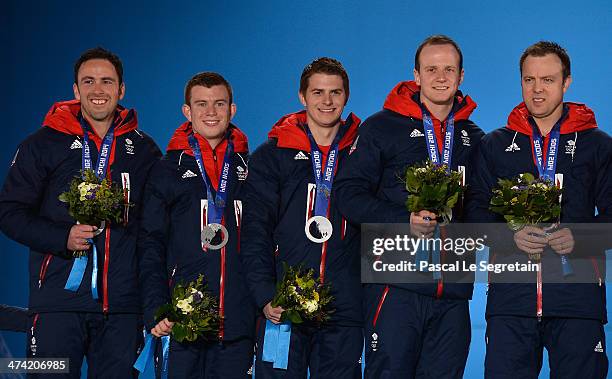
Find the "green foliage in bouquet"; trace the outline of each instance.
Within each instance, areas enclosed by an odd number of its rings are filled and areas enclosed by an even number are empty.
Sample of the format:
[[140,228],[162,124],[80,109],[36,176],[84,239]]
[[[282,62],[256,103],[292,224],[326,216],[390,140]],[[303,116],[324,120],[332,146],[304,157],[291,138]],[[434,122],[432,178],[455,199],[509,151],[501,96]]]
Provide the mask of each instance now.
[[446,165],[437,165],[429,160],[427,162],[413,165],[407,168],[405,172],[404,180],[406,188],[409,194],[406,203],[407,209],[411,212],[418,212],[422,210],[427,210],[437,214],[446,223],[450,222],[452,213],[452,209],[457,203],[464,190],[461,184],[462,180],[462,174],[457,171],[446,172]]
[[211,340],[215,338],[218,332],[220,319],[218,311],[218,303],[217,298],[205,291],[207,286],[203,282],[203,276],[201,273],[197,279],[191,282],[187,285],[177,284],[174,288],[171,303],[163,305],[157,311],[155,316],[158,321],[166,318],[170,321],[175,323],[172,328],[172,337],[179,342],[188,341],[192,342],[200,338]]
[[68,204],[69,214],[80,223],[90,225],[98,226],[104,221],[108,221],[119,223],[122,221],[122,215],[124,207],[131,204],[125,204],[124,192],[122,188],[106,179],[100,180],[92,169],[81,171],[81,176],[77,176],[71,181],[69,190],[63,193],[59,196],[59,200]]
[[277,292],[271,304],[274,307],[281,306],[284,310],[281,316],[281,322],[290,321],[295,324],[303,323],[304,321],[308,321],[320,324],[328,320],[333,310],[329,309],[333,298],[330,294],[330,286],[326,284],[322,284],[314,277],[314,269],[307,270],[303,269],[301,265],[297,267],[292,267],[283,262],[284,272],[283,278],[277,285]]
[[561,206],[559,201],[562,190],[555,186],[553,182],[541,179],[536,179],[531,173],[525,173],[513,179],[499,179],[497,189],[493,190],[493,195],[490,202],[490,207],[491,211],[502,215],[505,219],[512,230],[518,230],[527,225],[535,225],[548,222],[553,223],[558,221],[561,211]]

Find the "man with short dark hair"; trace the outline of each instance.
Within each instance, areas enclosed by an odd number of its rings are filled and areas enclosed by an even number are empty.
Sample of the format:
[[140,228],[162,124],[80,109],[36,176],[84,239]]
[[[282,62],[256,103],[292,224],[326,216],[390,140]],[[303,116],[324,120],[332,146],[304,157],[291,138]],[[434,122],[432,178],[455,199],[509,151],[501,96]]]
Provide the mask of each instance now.
[[[340,211],[350,223],[410,223],[411,234],[416,238],[432,237],[437,223],[437,215],[429,210],[409,212],[405,205],[408,194],[402,180],[407,167],[428,160],[442,162],[449,168],[456,171],[463,169],[467,176],[471,175],[470,158],[472,150],[484,133],[468,118],[477,105],[457,89],[463,80],[462,54],[456,43],[447,36],[435,35],[423,41],[415,55],[414,81],[401,82],[392,89],[385,102],[383,110],[369,117],[360,129],[358,139],[344,166],[339,169],[335,197]],[[421,377],[444,378],[461,378],[465,367],[471,335],[468,300],[472,294],[473,285],[469,283],[450,283],[444,272],[441,277],[426,283],[366,284],[364,288],[365,335],[366,341],[365,378],[408,378]],[[462,219],[456,209],[452,220]],[[448,255],[454,252],[441,252]]]
[[[144,203],[138,246],[146,330],[157,337],[169,336],[174,324],[162,315],[156,317],[156,312],[162,305],[172,302],[171,295],[176,284],[185,285],[195,280],[202,274],[208,291],[218,299],[219,331],[214,335],[191,342],[171,339],[168,354],[159,353],[158,370],[166,369],[168,378],[246,378],[253,359],[255,312],[244,279],[239,255],[240,251],[242,215],[241,189],[247,174],[248,147],[246,135],[230,122],[236,111],[229,83],[219,74],[212,72],[202,72],[190,79],[185,88],[185,101],[182,110],[187,121],[177,128],[168,145],[166,155],[153,167],[145,188]],[[211,238],[204,238],[206,231],[212,231]]]
[[[142,321],[135,255],[137,224],[134,214],[140,212],[142,191],[148,170],[161,154],[153,140],[138,129],[136,113],[117,104],[125,95],[122,64],[116,55],[102,48],[85,51],[75,64],[74,100],[55,103],[46,116],[42,127],[21,143],[0,194],[0,227],[6,235],[30,248],[30,288],[27,354],[28,358],[69,358],[70,372],[64,377],[79,378],[83,357],[87,356],[88,372],[90,377],[123,378],[136,376],[132,368],[142,337]],[[100,180],[105,178],[123,188],[125,203],[121,225],[107,222],[105,226],[77,224],[65,205],[57,197],[69,189],[70,182],[86,168],[92,168]],[[78,266],[73,255],[76,251],[88,251],[81,278],[73,275]]]
[[[543,347],[548,350],[551,377],[586,378],[605,378],[608,366],[604,329],[607,318],[605,297],[603,248],[596,238],[586,237],[578,223],[587,223],[587,230],[612,220],[612,138],[597,127],[593,111],[583,104],[564,102],[563,98],[572,81],[569,56],[564,48],[553,42],[541,41],[526,49],[520,59],[521,82],[523,102],[513,109],[508,118],[507,126],[494,131],[484,137],[475,163],[477,171],[470,183],[471,200],[467,205],[470,218],[479,222],[504,222],[491,242],[489,260],[498,263],[525,263],[530,261],[538,266],[537,272],[491,274],[486,313],[487,318],[485,376],[489,378],[537,377],[542,365]],[[509,230],[501,216],[493,214],[489,209],[492,192],[500,179],[514,178],[523,173],[529,173],[562,187],[560,227],[547,232],[540,226],[527,225],[515,233]]]
[[[268,134],[269,140],[258,148],[251,158],[246,188],[241,258],[245,264],[246,279],[256,304],[265,317],[259,320],[257,343],[256,378],[305,378],[309,370],[311,377],[340,378],[361,378],[360,358],[363,344],[361,325],[361,295],[359,259],[352,246],[359,243],[357,231],[345,222],[330,197],[334,182],[336,168],[343,165],[357,131],[359,119],[351,114],[345,122],[341,117],[349,95],[348,75],[340,62],[331,58],[320,58],[305,67],[301,76],[299,98],[306,110],[283,116]],[[280,322],[284,310],[271,304],[276,292],[276,284],[284,277],[283,263],[314,270],[316,280],[330,285],[333,298],[331,319],[320,325],[307,323],[291,325],[289,347],[283,364],[282,359],[266,350],[272,343],[267,332]]]

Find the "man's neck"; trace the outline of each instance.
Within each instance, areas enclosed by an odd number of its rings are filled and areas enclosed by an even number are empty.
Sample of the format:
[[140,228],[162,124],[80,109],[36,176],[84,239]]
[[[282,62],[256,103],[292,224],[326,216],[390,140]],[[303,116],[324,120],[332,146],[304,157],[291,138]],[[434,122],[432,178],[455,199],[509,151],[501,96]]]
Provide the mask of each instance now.
[[436,119],[442,122],[447,118],[451,111],[453,106],[453,100],[448,104],[436,104],[426,100],[423,103]]
[[112,119],[107,121],[98,121],[89,119],[87,116],[84,116],[86,120],[92,128],[95,134],[101,138],[101,139],[105,137],[106,134],[110,128],[112,124]]
[[222,142],[223,138],[222,136],[221,138],[207,139],[206,139],[210,146],[213,150]]
[[317,126],[309,126],[314,139],[318,146],[327,146],[331,145],[339,130],[340,124],[339,122],[336,126],[330,128]]
[[549,115],[545,117],[538,118],[534,117],[533,118],[542,136],[547,136],[554,127],[556,123],[560,120],[563,114],[563,107],[561,104],[554,112]]

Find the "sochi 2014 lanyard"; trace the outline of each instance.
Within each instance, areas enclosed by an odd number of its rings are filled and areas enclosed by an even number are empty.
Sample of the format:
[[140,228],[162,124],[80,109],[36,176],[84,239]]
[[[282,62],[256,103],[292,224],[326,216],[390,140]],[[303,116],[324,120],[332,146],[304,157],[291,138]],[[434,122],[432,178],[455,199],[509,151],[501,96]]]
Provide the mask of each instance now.
[[339,142],[341,137],[342,131],[339,129],[329,150],[324,172],[322,169],[322,154],[309,128],[305,128],[310,141],[311,147],[312,164],[313,170],[316,180],[316,190],[314,216],[320,216],[327,217],[327,212],[329,204],[337,160],[337,156],[339,148]]
[[229,137],[227,138],[228,142],[223,162],[222,170],[220,176],[218,188],[214,197],[213,194],[213,189],[210,182],[207,177],[203,160],[199,144],[193,133],[191,133],[188,138],[189,143],[200,171],[204,184],[207,195],[208,208],[207,217],[208,224],[220,224],[223,216],[223,211],[226,205],[231,156],[233,152],[233,145]]
[[560,130],[561,118],[554,126],[549,135],[549,140],[547,150],[547,157],[545,162],[543,158],[544,153],[543,150],[543,139],[538,127],[532,123],[533,137],[532,135],[533,147],[533,154],[536,160],[536,164],[540,178],[542,178],[554,182],[555,178],[557,154],[560,136]]
[[441,157],[438,153],[438,147],[432,118],[426,110],[423,110],[423,123],[427,147],[430,159],[434,164],[438,165],[445,164],[447,172],[450,172],[454,137],[454,113],[451,111],[447,118],[447,124],[442,154]]
[[[99,156],[95,172],[97,177],[101,180],[106,177],[108,164],[114,136],[114,122],[107,132],[102,141],[101,147],[99,152]],[[89,139],[86,122],[81,116],[81,125],[83,132],[82,166],[82,170],[87,170],[92,169],[93,166],[91,156],[91,152],[89,144]]]

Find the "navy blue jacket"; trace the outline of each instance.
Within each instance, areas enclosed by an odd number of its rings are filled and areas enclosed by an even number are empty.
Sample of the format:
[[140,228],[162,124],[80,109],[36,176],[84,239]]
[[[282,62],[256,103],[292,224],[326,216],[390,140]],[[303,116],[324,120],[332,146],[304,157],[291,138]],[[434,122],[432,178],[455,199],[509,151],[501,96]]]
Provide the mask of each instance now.
[[[408,194],[401,178],[408,166],[428,160],[428,155],[422,118],[422,105],[419,100],[419,87],[413,82],[401,82],[391,92],[386,99],[383,110],[369,117],[360,128],[358,139],[354,150],[338,173],[334,195],[340,212],[352,223],[358,225],[362,223],[409,223],[410,214],[405,205]],[[459,166],[464,166],[467,177],[472,172],[470,161],[474,148],[484,134],[475,124],[467,119],[477,106],[468,96],[464,97],[458,92],[454,102],[455,126],[451,168],[456,171]],[[418,283],[392,284],[394,286],[429,296],[465,299],[471,298],[473,285],[466,283],[444,283],[444,277],[437,283]],[[439,147],[442,143],[446,122],[441,122],[432,117]],[[454,211],[453,222],[461,217]]]
[[[330,207],[330,219],[334,232],[327,242],[325,260],[321,259],[323,244],[310,241],[304,232],[306,220],[312,216],[316,182],[310,158],[310,143],[304,128],[306,124],[306,115],[303,111],[282,117],[269,134],[269,140],[258,148],[251,157],[245,195],[242,258],[245,265],[247,282],[259,310],[272,300],[276,292],[276,284],[283,276],[283,261],[292,266],[302,264],[305,269],[313,268],[318,277],[323,266],[325,283],[331,284],[331,293],[334,298],[332,306],[335,310],[329,323],[346,326],[361,326],[361,295],[359,255],[355,248],[351,246],[359,243],[357,231],[345,222],[332,200]],[[359,121],[352,115],[341,127],[340,133],[344,133],[340,141],[337,165],[341,167],[344,163],[350,146],[354,139]]]
[[[563,185],[561,223],[593,223],[610,222],[612,218],[612,138],[597,128],[594,113],[586,105],[565,102],[561,126],[561,134],[558,147],[556,173],[563,175]],[[469,184],[470,200],[466,206],[470,221],[479,222],[504,222],[502,217],[489,211],[490,200],[499,178],[512,178],[526,172],[539,176],[532,152],[532,118],[523,102],[510,113],[507,126],[487,134],[482,140],[476,161],[476,172]],[[587,242],[593,247],[593,241],[584,241],[584,236],[574,229],[575,248],[569,257],[577,278],[583,283],[573,284],[563,284],[560,257],[549,248],[545,249],[542,259],[543,288],[541,298],[541,316],[590,318],[606,321],[605,285],[596,284],[604,275],[603,249],[583,248]],[[487,316],[500,315],[538,316],[536,283],[536,272],[515,274],[503,273],[491,275],[488,295]],[[506,227],[499,226],[493,234],[498,238],[490,239],[490,263],[528,262],[528,256],[517,248],[513,240],[513,233]],[[509,283],[509,275],[517,279],[516,283],[530,282],[526,284]],[[548,135],[544,140],[544,146],[548,146]],[[595,216],[596,206],[600,215]]]
[[[155,313],[160,306],[170,302],[172,289],[178,283],[186,284],[203,274],[208,291],[217,296],[219,303],[219,312],[222,319],[219,338],[228,341],[244,337],[253,338],[255,315],[255,310],[244,282],[244,275],[239,257],[241,233],[241,188],[247,174],[248,149],[246,136],[236,127],[230,126],[228,137],[232,140],[234,146],[228,183],[229,187],[223,222],[229,233],[228,244],[220,250],[203,249],[200,237],[206,218],[207,192],[198,166],[188,142],[188,135],[192,133],[191,123],[185,123],[177,129],[169,144],[166,155],[152,169],[145,188],[142,219],[138,243],[138,253],[140,260],[140,278],[143,296],[144,320],[148,331],[156,324]],[[228,142],[227,138],[213,149],[205,139],[195,134],[199,143],[206,172],[214,188],[218,189],[218,182]]]
[[[71,311],[90,312],[141,312],[137,270],[136,241],[140,203],[146,177],[151,166],[162,155],[152,139],[137,129],[136,112],[120,107],[115,120],[115,134],[110,156],[110,174],[106,177],[128,189],[129,202],[136,204],[128,210],[127,225],[111,225],[95,239],[98,252],[98,285],[99,301],[92,300],[91,279],[92,263],[91,254],[82,282],[77,292],[68,291],[64,288],[74,261],[66,246],[69,232],[75,221],[69,214],[67,204],[60,202],[57,196],[68,190],[70,182],[81,171],[83,132],[79,121],[80,103],[75,100],[55,104],[46,116],[43,126],[21,143],[0,194],[0,228],[9,238],[30,247],[29,270],[29,308],[31,312]],[[96,163],[101,139],[90,130],[89,134],[91,154]]]

